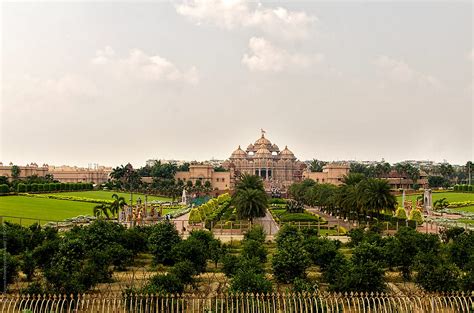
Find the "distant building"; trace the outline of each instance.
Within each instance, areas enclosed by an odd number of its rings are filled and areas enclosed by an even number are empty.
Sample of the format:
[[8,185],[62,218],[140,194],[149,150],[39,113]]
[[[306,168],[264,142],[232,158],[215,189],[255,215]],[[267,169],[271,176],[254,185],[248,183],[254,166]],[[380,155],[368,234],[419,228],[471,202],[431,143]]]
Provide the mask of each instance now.
[[72,166],[50,166],[48,173],[53,175],[54,179],[55,179],[61,182],[92,182],[97,184],[101,184],[107,182],[112,171],[112,167],[98,166],[88,168]]
[[[18,166],[20,170],[19,177],[17,178],[22,179],[23,179],[29,176],[33,176],[35,175],[39,177],[43,177],[47,175],[48,173],[48,165],[46,164],[41,165],[43,166],[39,166],[35,163],[31,163],[25,166]],[[10,165],[5,165],[4,166],[2,162],[0,162],[0,176],[5,176],[9,178],[10,181],[12,179],[11,175],[11,171],[14,164],[12,163],[8,164]]]
[[[26,177],[33,176],[44,177],[48,174],[53,175],[53,178],[61,182],[91,182],[99,184],[106,182],[109,178],[109,175],[113,169],[111,167],[97,166],[86,168],[73,166],[50,166],[46,164],[39,166],[35,163],[32,163],[25,166],[19,166],[20,170],[19,179],[25,179]],[[8,166],[4,166],[0,161],[0,176],[7,176],[11,181],[11,170],[13,166],[11,162]]]
[[267,192],[285,192],[290,185],[302,179],[303,172],[306,167],[305,163],[298,160],[293,153],[286,146],[281,152],[277,145],[272,143],[267,139],[262,131],[261,137],[252,144],[249,144],[245,151],[239,146],[231,155],[229,159],[224,162],[222,166],[230,171],[231,187],[233,189],[235,182],[241,174],[257,175],[263,179],[264,185]]
[[203,186],[207,180],[211,183],[212,189],[223,191],[232,189],[231,182],[231,173],[227,171],[228,172],[218,172],[214,171],[214,167],[210,164],[200,163],[191,163],[188,171],[178,171],[175,175],[175,179],[184,181],[184,183],[191,180],[194,186],[199,179]]
[[308,168],[303,174],[303,179],[311,179],[318,183],[326,183],[336,185],[342,184],[343,177],[349,174],[349,170],[350,168],[348,164],[342,163],[329,163],[323,167],[323,172],[311,172]]
[[428,182],[428,176],[425,171],[420,170],[420,174],[417,180],[413,181],[407,174],[403,173],[399,173],[395,170],[391,170],[386,177],[379,177],[382,179],[386,179],[389,183],[392,189],[413,189],[414,185],[416,184],[421,188],[427,189],[429,187]]

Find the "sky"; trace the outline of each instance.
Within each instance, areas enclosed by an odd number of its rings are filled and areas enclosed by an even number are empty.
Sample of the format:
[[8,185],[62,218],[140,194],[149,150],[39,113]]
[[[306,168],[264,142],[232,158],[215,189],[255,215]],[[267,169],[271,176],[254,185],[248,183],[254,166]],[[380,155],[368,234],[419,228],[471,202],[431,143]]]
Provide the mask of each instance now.
[[243,148],[260,137],[260,129],[266,130],[266,137],[284,149],[285,144],[301,160],[385,160],[392,163],[404,160],[435,160],[463,164],[473,157],[473,74],[474,60],[473,37],[473,3],[469,1],[370,1],[280,1],[246,2],[238,0],[187,0],[183,1],[117,2],[3,2],[1,8],[1,49],[0,161],[22,165],[28,163],[86,166],[91,163],[113,166],[130,162],[135,166],[142,166],[147,159],[176,159],[191,160],[226,159],[240,144]]

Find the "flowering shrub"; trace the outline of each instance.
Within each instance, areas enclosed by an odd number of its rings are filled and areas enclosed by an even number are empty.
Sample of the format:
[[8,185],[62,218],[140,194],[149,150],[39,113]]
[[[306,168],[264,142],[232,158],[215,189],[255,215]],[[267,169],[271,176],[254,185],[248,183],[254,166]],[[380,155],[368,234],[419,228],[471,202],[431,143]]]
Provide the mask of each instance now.
[[417,209],[413,209],[410,211],[409,220],[415,221],[418,225],[421,225],[423,222],[423,217],[421,211]]
[[399,219],[407,219],[407,217],[406,210],[402,207],[398,207],[395,213],[395,216]]

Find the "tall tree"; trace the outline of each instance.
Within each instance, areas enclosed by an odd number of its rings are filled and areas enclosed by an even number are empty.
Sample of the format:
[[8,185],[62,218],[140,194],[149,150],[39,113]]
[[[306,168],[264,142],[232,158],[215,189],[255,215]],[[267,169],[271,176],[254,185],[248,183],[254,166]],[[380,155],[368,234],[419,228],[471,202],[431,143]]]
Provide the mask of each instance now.
[[20,167],[16,165],[13,165],[11,168],[11,174],[12,178],[16,180],[17,179],[19,178],[21,171]]
[[310,166],[309,167],[311,172],[321,172],[323,171],[323,167],[328,163],[326,162],[315,159],[314,159],[310,162]]
[[390,186],[387,180],[381,179],[374,179],[370,178],[365,181],[360,183],[360,189],[359,191],[362,195],[363,206],[370,212],[375,213],[373,212],[379,213],[383,210],[388,210],[392,211],[396,210],[397,202],[396,198],[391,192]]
[[236,208],[238,216],[243,219],[248,219],[251,221],[256,217],[260,217],[265,216],[266,210],[268,206],[268,198],[264,189],[263,182],[260,177],[244,174],[240,178],[236,185],[236,189],[232,199],[232,201]]
[[125,207],[126,203],[125,198],[120,196],[120,197],[116,194],[114,193],[112,196],[113,201],[110,205],[109,209],[113,216],[115,216]]

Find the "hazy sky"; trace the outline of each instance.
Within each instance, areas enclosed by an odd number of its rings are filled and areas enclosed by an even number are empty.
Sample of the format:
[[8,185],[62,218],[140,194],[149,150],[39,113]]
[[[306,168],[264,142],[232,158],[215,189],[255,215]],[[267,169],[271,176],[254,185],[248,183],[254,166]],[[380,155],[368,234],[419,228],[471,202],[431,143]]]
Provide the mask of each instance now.
[[342,160],[346,159],[398,161],[408,159],[426,159],[464,163],[473,157],[473,2],[355,2],[285,1],[259,2],[189,0],[191,1],[131,3],[102,2],[3,3],[1,19],[2,29],[2,76],[0,161],[24,164],[28,162],[80,165],[95,163],[114,166],[129,161],[138,167],[150,158],[168,158],[192,160],[225,159],[240,144],[244,148],[260,136],[260,128],[267,130],[267,137],[282,148],[287,145],[299,159]]

